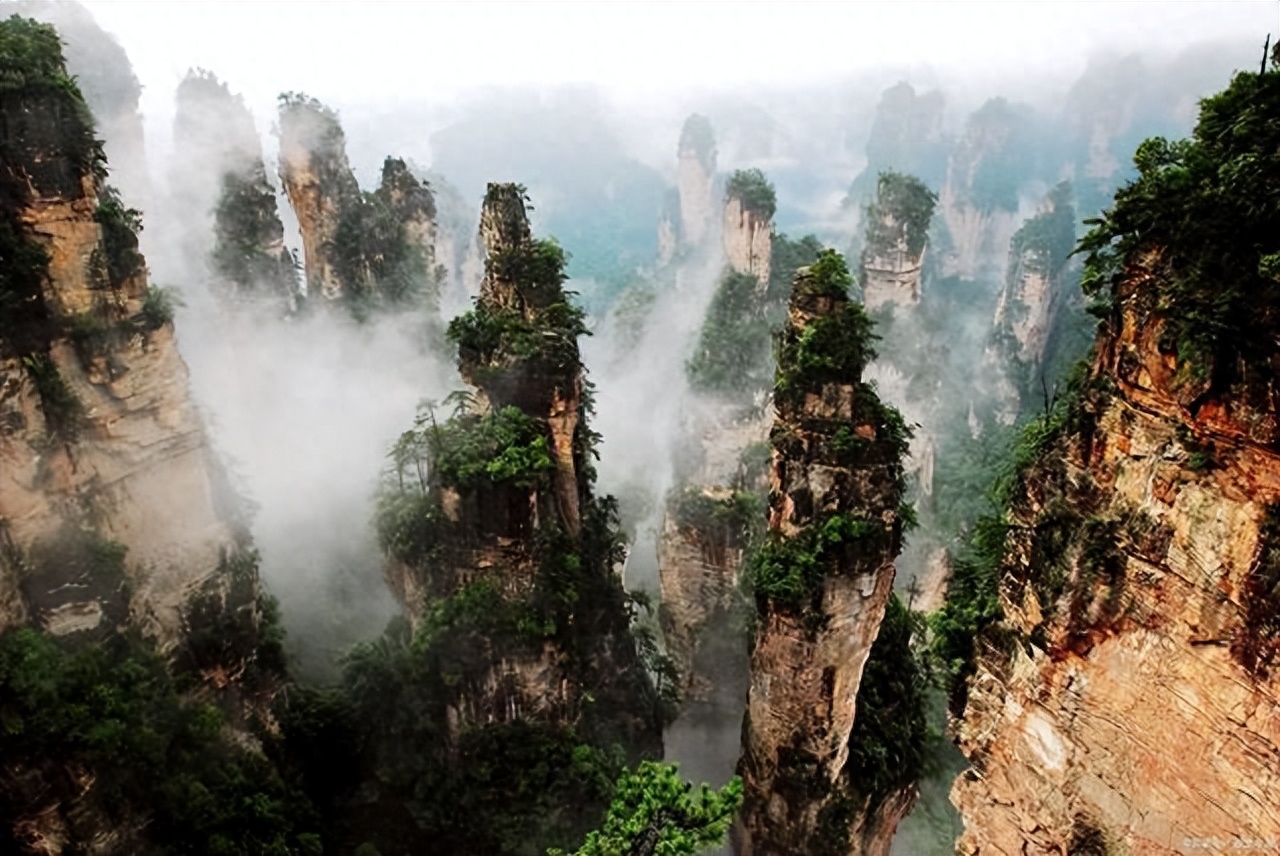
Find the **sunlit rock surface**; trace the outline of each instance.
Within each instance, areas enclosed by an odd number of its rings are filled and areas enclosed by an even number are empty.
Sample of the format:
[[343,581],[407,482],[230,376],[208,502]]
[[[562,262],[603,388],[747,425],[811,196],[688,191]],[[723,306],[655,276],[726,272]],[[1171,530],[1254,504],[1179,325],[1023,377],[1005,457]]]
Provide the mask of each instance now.
[[1270,850],[1280,838],[1280,675],[1250,662],[1257,631],[1246,617],[1263,607],[1247,581],[1275,546],[1265,524],[1267,506],[1280,500],[1280,438],[1274,392],[1236,389],[1209,393],[1177,374],[1175,356],[1161,351],[1162,319],[1135,311],[1124,299],[1159,268],[1154,257],[1133,268],[1117,299],[1125,307],[1117,335],[1103,335],[1093,370],[1098,390],[1089,395],[1075,428],[1036,462],[1013,506],[1014,524],[1041,523],[1068,508],[1093,527],[1092,553],[1069,553],[1062,596],[1050,601],[1038,585],[1045,554],[1016,529],[1007,542],[1001,591],[1005,626],[980,640],[979,659],[956,735],[973,768],[956,782],[952,795],[966,822],[958,850],[971,854],[1108,852],[1171,854]]

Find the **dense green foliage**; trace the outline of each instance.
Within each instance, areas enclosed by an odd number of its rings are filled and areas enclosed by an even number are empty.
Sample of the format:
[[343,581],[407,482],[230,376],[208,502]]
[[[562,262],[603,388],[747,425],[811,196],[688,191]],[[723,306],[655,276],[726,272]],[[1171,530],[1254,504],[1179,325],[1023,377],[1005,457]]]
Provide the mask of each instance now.
[[[575,844],[600,817],[623,760],[613,752],[598,749],[576,732],[523,721],[475,728],[449,737],[444,709],[454,694],[451,685],[486,651],[494,621],[486,613],[494,593],[461,592],[453,605],[440,605],[412,638],[403,626],[393,627],[379,639],[356,648],[347,659],[341,687],[327,695],[305,694],[287,700],[280,709],[287,758],[305,777],[311,796],[330,823],[326,837],[338,852],[352,852],[362,844],[386,853],[402,852],[406,847],[430,847],[435,853],[484,852],[537,856],[549,847]],[[336,776],[315,754],[333,757],[347,776]]]
[[770,339],[784,322],[793,279],[797,270],[818,260],[822,252],[821,244],[812,235],[795,242],[784,235],[775,235],[772,240],[771,267],[767,288],[762,289],[756,277],[727,270],[722,276],[704,320],[697,348],[685,369],[691,385],[696,390],[749,401],[770,387],[773,375]]
[[[1165,347],[1178,357],[1180,373],[1219,384],[1251,379],[1256,367],[1268,366],[1277,349],[1274,333],[1280,323],[1280,131],[1280,72],[1273,63],[1265,73],[1238,73],[1225,91],[1202,101],[1199,119],[1191,139],[1174,142],[1155,136],[1140,145],[1134,158],[1139,177],[1116,192],[1114,205],[1095,221],[1079,247],[1087,254],[1083,286],[1088,294],[1131,301],[1139,313],[1156,317],[1165,325]],[[1127,271],[1138,264],[1153,273],[1129,293],[1120,293]]]
[[151,284],[144,291],[142,304],[139,315],[145,329],[152,331],[157,330],[172,323],[176,307],[181,306],[181,300],[171,289]]
[[850,302],[842,305],[836,311],[816,317],[800,330],[788,327],[779,337],[776,388],[779,395],[794,391],[815,390],[828,382],[856,383],[868,363],[877,356],[873,343],[879,337],[873,332],[874,324],[861,305]]
[[1064,181],[1055,186],[1047,196],[1047,209],[1024,222],[1011,241],[1010,251],[1012,258],[1024,258],[1024,265],[1052,279],[1058,275],[1066,265],[1075,248],[1076,242],[1076,223],[1070,183]]
[[84,405],[68,384],[52,359],[45,354],[32,354],[22,358],[23,369],[37,391],[45,420],[47,433],[51,439],[63,442],[72,442],[77,438],[86,414]]
[[115,189],[105,185],[100,191],[94,217],[103,232],[101,242],[95,253],[102,252],[101,267],[104,277],[98,286],[118,288],[129,280],[145,271],[145,261],[138,247],[137,233],[142,229],[141,212],[124,205]]
[[37,349],[49,328],[49,313],[43,299],[42,287],[47,276],[49,257],[42,245],[26,236],[22,226],[8,216],[0,216],[0,349],[22,355]]
[[799,612],[806,608],[821,589],[821,583],[836,562],[845,559],[873,556],[888,537],[884,524],[858,517],[837,514],[825,517],[808,526],[792,537],[785,537],[773,532],[749,561],[744,578],[747,588],[760,600],[766,600],[779,607]]
[[769,350],[770,324],[758,293],[759,283],[755,276],[726,270],[708,308],[695,354],[688,363],[687,372],[694,388],[703,391],[723,393],[754,390],[766,386],[770,373],[767,361]]
[[857,713],[849,741],[849,754],[844,773],[854,791],[871,798],[871,812],[881,799],[920,780],[925,771],[932,735],[927,719],[928,697],[934,683],[928,653],[923,647],[925,633],[924,616],[910,611],[894,593],[887,604],[885,614],[864,668],[857,695]]
[[258,571],[259,557],[255,550],[223,553],[217,574],[199,591],[189,598],[182,611],[184,645],[175,658],[179,671],[190,678],[236,675],[245,692],[266,694],[277,687],[287,672],[277,601],[261,590]]
[[702,541],[722,543],[735,548],[743,548],[756,543],[763,534],[766,517],[764,499],[758,494],[743,490],[735,490],[722,497],[711,496],[698,487],[688,487],[676,497],[673,516],[678,526],[695,530]]
[[99,644],[53,639],[28,628],[0,634],[0,754],[11,768],[24,771],[0,783],[0,814],[9,822],[44,804],[42,790],[70,769],[85,771],[89,789],[79,800],[97,807],[104,817],[71,818],[73,838],[100,834],[102,821],[128,825],[146,818],[146,839],[166,852],[214,856],[317,856],[322,851],[313,816],[303,796],[285,785],[265,758],[225,737],[226,719],[216,706],[182,698],[162,659],[140,641],[117,636]]
[[[800,283],[805,294],[831,297],[839,299],[849,297],[849,291],[853,284],[853,278],[843,256],[834,250],[824,249],[819,252],[816,257],[807,267],[807,275],[802,278]],[[874,359],[872,354],[867,360]]]
[[[1010,527],[1010,508],[1026,490],[1027,481],[1062,439],[1079,431],[1108,392],[1104,382],[1088,377],[1088,362],[1080,362],[1047,412],[1025,424],[998,468],[991,496],[995,511],[978,518],[966,547],[956,556],[944,606],[930,617],[933,647],[949,678],[953,704],[960,704],[965,680],[972,670],[977,637],[1000,619],[999,594]],[[1083,533],[1086,548],[1105,548],[1114,542],[1114,534],[1082,531],[1086,521],[1083,510],[1061,508],[1070,515],[1064,519],[1049,507],[1033,527],[1042,537],[1031,540],[1036,551],[1048,557],[1038,563],[1046,578],[1032,582],[1039,585],[1042,607],[1048,611],[1065,584],[1061,569],[1073,544],[1080,546],[1077,536]],[[1094,523],[1109,526],[1107,520]],[[1042,472],[1035,478],[1043,482]]]
[[924,250],[929,227],[937,200],[937,194],[931,191],[918,179],[910,175],[891,171],[881,173],[878,180],[875,200],[868,206],[866,214],[866,243],[868,252],[882,253],[892,249],[901,236],[910,255],[919,256]]
[[767,220],[772,218],[776,210],[777,202],[774,187],[758,167],[745,170],[736,170],[731,175],[726,186],[726,197],[732,199],[736,198],[740,201],[744,210],[756,213],[760,217]]
[[[573,856],[692,856],[722,843],[742,799],[742,781],[736,777],[717,791],[703,785],[695,791],[681,779],[675,765],[644,762],[634,770],[624,773],[618,781],[609,811],[601,828],[591,833]],[[558,856],[562,852],[554,849],[549,856]]]
[[521,293],[525,303],[521,308],[493,307],[479,300],[473,309],[451,320],[447,329],[447,339],[458,346],[461,360],[477,369],[482,376],[486,370],[501,369],[517,363],[559,371],[574,370],[578,365],[578,337],[588,334],[583,310],[568,301],[572,293],[562,290],[567,255],[555,240],[533,240],[522,246],[491,256],[487,261],[490,272],[503,279],[521,283]]
[[415,220],[426,220],[434,217],[435,205],[429,189],[410,174],[403,161],[388,157],[384,163],[381,183],[376,192],[362,194],[343,205],[331,248],[335,272],[344,285],[344,295],[357,317],[364,317],[375,307],[401,307],[421,303],[434,310],[438,301],[436,273],[432,268],[432,249],[412,239],[408,224]]
[[514,406],[483,414],[460,414],[440,425],[432,419],[420,420],[416,428],[418,435],[411,442],[425,444],[428,457],[434,469],[432,475],[439,483],[462,489],[470,488],[481,482],[492,484],[503,483],[529,488],[544,484],[549,472],[554,468],[548,438],[537,423]]
[[273,252],[269,249],[283,242],[283,226],[279,218],[275,193],[258,163],[251,170],[229,171],[222,177],[222,188],[214,213],[215,246],[211,258],[213,270],[242,293],[252,293],[262,289],[282,295],[294,295],[298,290],[296,262],[287,251]]
[[[13,127],[0,141],[0,159],[36,173],[33,177],[38,188],[70,189],[79,177],[87,174],[102,175],[105,164],[100,141],[95,139],[93,120],[74,78],[66,72],[61,41],[54,27],[14,15],[0,22],[0,89],[10,110],[14,110]],[[56,146],[56,152],[43,152],[51,170],[62,170],[62,158],[79,171],[79,175],[47,174],[25,147],[37,145],[37,140]],[[21,120],[18,115],[23,109],[41,114],[40,136],[23,140],[23,127],[36,127],[36,120]],[[12,181],[13,177],[4,177],[4,183]]]

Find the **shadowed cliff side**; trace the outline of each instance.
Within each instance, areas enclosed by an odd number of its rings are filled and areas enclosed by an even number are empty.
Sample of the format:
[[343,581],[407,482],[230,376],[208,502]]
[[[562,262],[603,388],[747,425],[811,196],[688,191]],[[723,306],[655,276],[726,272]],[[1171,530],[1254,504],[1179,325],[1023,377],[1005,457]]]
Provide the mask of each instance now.
[[863,368],[874,357],[870,319],[846,294],[852,280],[840,255],[825,250],[814,264],[796,274],[787,324],[779,339],[768,538],[747,569],[758,613],[751,655],[751,678],[740,768],[746,790],[736,844],[737,853],[759,856],[788,853],[833,854],[886,852],[895,825],[914,800],[913,793],[867,793],[865,780],[851,775],[850,744],[863,669],[890,599],[894,573],[893,560],[902,545],[903,460],[909,433],[897,412],[881,404],[872,388],[860,382]]

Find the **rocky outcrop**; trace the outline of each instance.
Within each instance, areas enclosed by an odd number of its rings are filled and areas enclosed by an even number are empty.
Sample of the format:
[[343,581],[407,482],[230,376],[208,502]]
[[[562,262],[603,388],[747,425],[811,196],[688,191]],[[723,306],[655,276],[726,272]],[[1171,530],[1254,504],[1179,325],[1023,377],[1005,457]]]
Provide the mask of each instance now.
[[728,182],[724,207],[722,239],[725,256],[729,266],[738,273],[756,277],[761,292],[767,289],[770,275],[772,246],[774,228],[772,219],[776,209],[776,199],[773,188],[759,170],[736,171]]
[[269,184],[255,123],[244,101],[208,71],[193,71],[182,81],[177,92],[174,132],[175,146],[184,156],[170,179],[175,207],[211,215],[213,221],[204,228],[187,228],[182,238],[189,252],[208,259],[213,290],[227,305],[268,306],[278,315],[295,309],[299,296],[296,259],[284,243],[284,229],[278,213],[275,189]]
[[138,215],[100,184],[94,131],[73,84],[46,85],[62,73],[56,33],[28,25],[32,55],[25,76],[7,80],[1,91],[3,173],[0,177],[4,320],[0,328],[0,516],[3,527],[6,610],[0,625],[28,621],[56,633],[132,625],[172,646],[181,636],[186,602],[216,577],[224,555],[244,540],[188,389],[186,368],[175,345],[165,294],[148,285],[145,262],[137,250]]
[[[1242,668],[1237,655],[1250,637],[1251,580],[1269,572],[1275,531],[1269,509],[1280,500],[1280,461],[1273,413],[1249,407],[1229,393],[1188,405],[1175,382],[1175,361],[1160,345],[1163,324],[1129,309],[1114,337],[1103,338],[1093,372],[1097,388],[1080,408],[1079,423],[1025,477],[1012,522],[1027,534],[1011,537],[1002,570],[1001,601],[1012,646],[999,645],[993,632],[982,645],[956,736],[972,767],[955,785],[952,798],[964,816],[963,853],[1133,852],[1171,854],[1267,849],[1280,835],[1273,797],[1280,784],[1280,680]],[[1050,536],[1063,544],[1061,560],[1046,550]],[[1057,566],[1066,579],[1052,588],[1045,581]],[[1143,288],[1144,273],[1135,270],[1128,288]],[[1179,735],[1176,751],[1154,735]],[[1051,515],[1066,513],[1054,528]]]
[[758,612],[750,662],[750,684],[740,767],[746,793],[734,849],[745,856],[803,853],[885,853],[897,819],[911,806],[914,791],[869,793],[868,778],[853,771],[850,748],[863,672],[888,604],[894,577],[893,561],[901,546],[902,457],[906,449],[906,431],[895,411],[885,407],[860,379],[868,357],[870,325],[861,307],[850,303],[844,291],[850,279],[839,256],[829,252],[796,276],[787,325],[780,341],[767,539],[754,561],[750,575]]
[[425,308],[429,322],[437,314],[443,272],[436,267],[435,253],[437,233],[435,200],[428,187],[414,176],[402,159],[388,157],[384,162],[380,185],[374,193],[362,193],[347,161],[344,135],[335,113],[313,99],[292,93],[280,96],[280,152],[281,178],[298,221],[303,242],[308,296],[343,304],[356,318],[364,318],[375,309]]
[[[1228,420],[1189,418],[1167,387],[1168,365],[1148,333],[1130,321],[1096,371],[1116,372],[1121,355],[1138,355],[1141,361],[1119,376],[1119,395],[1098,402],[1095,427],[1069,439],[1060,473],[1028,497],[1019,514],[1035,523],[1056,503],[1077,500],[1103,540],[1101,567],[1091,566],[1086,555],[1070,556],[1069,602],[1055,602],[1028,582],[1045,558],[1026,545],[1013,557],[1002,595],[1009,621],[1019,635],[1038,634],[1043,644],[1017,648],[1011,658],[992,650],[981,658],[958,735],[975,769],[957,784],[953,797],[967,819],[964,852],[1054,852],[1083,834],[1141,852],[1182,853],[1194,842],[1226,842],[1209,849],[1228,849],[1236,842],[1275,839],[1280,823],[1267,798],[1280,786],[1276,773],[1280,752],[1280,696],[1274,681],[1245,680],[1230,648],[1241,632],[1249,574],[1269,549],[1265,509],[1276,500],[1277,453],[1247,441],[1248,427]],[[1182,752],[1149,742],[1151,723],[1183,736]],[[1225,449],[1208,474],[1192,459],[1201,443]],[[1068,487],[1069,480],[1088,486],[1082,497]]]
[[709,121],[699,114],[692,114],[685,120],[678,147],[677,184],[679,207],[678,233],[681,245],[695,249],[705,246],[712,233],[714,218],[713,190],[716,167],[716,147],[714,133]]
[[[453,674],[446,717],[451,734],[488,723],[533,722],[561,728],[581,726],[594,734],[609,733],[629,747],[652,751],[660,741],[656,698],[630,633],[625,596],[614,568],[621,562],[612,501],[593,496],[592,443],[577,337],[582,331],[581,311],[567,303],[562,287],[565,258],[557,244],[531,237],[522,186],[491,184],[480,216],[479,241],[486,251],[485,272],[475,309],[452,323],[449,334],[459,345],[459,369],[476,391],[450,421],[420,423],[420,433],[409,432],[395,454],[405,468],[385,507],[412,502],[422,517],[384,516],[380,528],[392,559],[387,574],[414,624],[453,615],[475,650],[442,650],[443,668]],[[453,613],[478,597],[486,604],[483,614]],[[405,473],[428,472],[427,481],[405,488]]]
[[955,275],[965,279],[974,279],[985,273],[1002,270],[1011,238],[1020,223],[1017,215],[1021,185],[1028,177],[1028,141],[1021,138],[1026,117],[1003,99],[993,99],[969,117],[963,134],[952,150],[939,198],[939,208],[948,233],[949,245],[942,257],[943,276]]
[[[299,94],[281,95],[279,112],[280,132],[280,175],[291,205],[298,220],[303,246],[305,273],[308,296],[333,301],[340,299],[350,286],[343,279],[350,278],[352,271],[342,270],[335,243],[344,215],[361,204],[360,190],[347,159],[344,134],[335,113],[316,100]],[[363,272],[356,269],[357,278]]]
[[1037,215],[1025,222],[1012,239],[1006,280],[997,303],[993,327],[997,345],[1005,362],[1015,360],[1029,370],[1042,363],[1057,312],[1067,296],[1066,274],[1069,257],[1075,246],[1075,212],[1071,202],[1070,186],[1064,183],[1049,193]]
[[669,500],[659,541],[660,621],[666,646],[679,671],[682,702],[698,704],[712,702],[725,688],[737,685],[732,676],[745,675],[747,666],[744,639],[744,606],[740,592],[740,572],[744,554],[757,535],[763,521],[761,498],[766,488],[764,463],[758,459],[769,430],[768,418],[735,419],[723,411],[711,421],[700,438],[702,462],[696,474]]
[[[971,765],[951,791],[966,825],[958,850],[970,854],[1270,852],[1280,840],[1280,672],[1280,401],[1276,389],[1278,292],[1271,262],[1278,250],[1275,202],[1261,202],[1254,182],[1239,182],[1243,170],[1269,176],[1278,156],[1274,130],[1280,51],[1260,73],[1237,72],[1226,92],[1204,100],[1193,138],[1182,142],[1148,141],[1137,158],[1138,173],[1084,240],[1087,292],[1099,300],[1102,319],[1090,370],[1021,441],[1022,470],[1010,485],[1000,528],[988,531],[989,570],[980,578],[965,568],[967,602],[949,597],[944,614],[985,603],[991,619],[976,631],[969,680],[957,688],[955,734]],[[981,579],[989,595],[974,598],[974,579]]]
[[6,4],[0,16],[21,15],[55,26],[63,40],[67,71],[75,77],[85,102],[92,113],[98,136],[102,139],[104,154],[112,165],[112,182],[128,205],[147,209],[151,200],[151,188],[145,152],[143,125],[139,105],[142,88],[134,73],[128,56],[115,37],[100,27],[89,10],[74,0],[15,0]]
[[880,177],[874,202],[867,209],[866,238],[861,258],[863,297],[864,305],[870,310],[886,304],[913,306],[920,301],[922,271],[929,227],[937,197],[916,178],[898,173],[883,173]]

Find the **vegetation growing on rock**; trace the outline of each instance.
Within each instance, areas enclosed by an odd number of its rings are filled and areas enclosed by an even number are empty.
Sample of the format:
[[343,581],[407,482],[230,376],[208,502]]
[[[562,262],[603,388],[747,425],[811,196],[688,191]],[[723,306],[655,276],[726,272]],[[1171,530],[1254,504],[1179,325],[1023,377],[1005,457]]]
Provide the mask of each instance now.
[[776,211],[776,194],[773,186],[759,168],[752,168],[744,170],[736,170],[731,175],[726,186],[726,198],[739,200],[744,211],[754,212],[761,220],[770,220]]
[[[1188,375],[1209,380],[1217,389],[1239,381],[1258,381],[1258,367],[1269,366],[1277,350],[1274,335],[1280,313],[1280,199],[1257,189],[1271,184],[1280,165],[1280,71],[1274,61],[1263,73],[1239,72],[1225,90],[1201,102],[1200,115],[1191,138],[1175,142],[1156,136],[1141,143],[1133,159],[1139,177],[1116,192],[1114,204],[1097,219],[1079,246],[1086,258],[1083,288],[1087,294],[1112,302],[1131,301],[1142,316],[1156,318],[1165,325],[1166,348]],[[1127,287],[1125,278],[1136,265],[1147,272],[1139,288]]]

